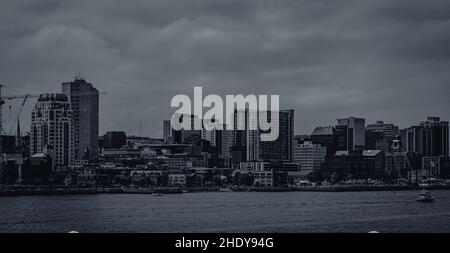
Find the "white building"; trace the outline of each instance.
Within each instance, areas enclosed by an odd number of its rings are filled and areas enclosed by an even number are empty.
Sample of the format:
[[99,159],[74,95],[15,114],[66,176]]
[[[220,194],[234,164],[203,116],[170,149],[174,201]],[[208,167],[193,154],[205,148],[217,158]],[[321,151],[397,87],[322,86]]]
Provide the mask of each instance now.
[[45,94],[40,96],[32,111],[31,129],[30,138],[30,152],[32,155],[38,153],[44,153],[44,151],[48,151],[53,160],[53,168],[56,165],[68,165],[74,163],[74,141],[72,119],[72,112],[70,104],[66,95],[62,94]]
[[293,162],[299,164],[300,164],[300,173],[303,177],[313,172],[315,172],[321,169],[321,164],[324,163],[326,154],[326,147],[324,147],[319,144],[314,144],[309,141],[307,141],[302,144],[298,144],[294,145],[293,152]]

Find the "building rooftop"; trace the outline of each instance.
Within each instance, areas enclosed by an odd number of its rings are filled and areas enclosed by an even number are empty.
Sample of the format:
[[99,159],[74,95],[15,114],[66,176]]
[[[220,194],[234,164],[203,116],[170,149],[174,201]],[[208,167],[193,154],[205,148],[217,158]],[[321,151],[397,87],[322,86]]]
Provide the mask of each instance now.
[[54,93],[51,93],[47,94],[43,94],[39,96],[38,101],[41,102],[50,101],[54,101],[67,102],[68,100],[67,96],[64,94]]
[[325,127],[316,127],[312,133],[311,135],[333,135],[333,127],[331,126],[327,126]]
[[375,156],[381,153],[383,151],[379,150],[364,150],[362,154],[364,156]]

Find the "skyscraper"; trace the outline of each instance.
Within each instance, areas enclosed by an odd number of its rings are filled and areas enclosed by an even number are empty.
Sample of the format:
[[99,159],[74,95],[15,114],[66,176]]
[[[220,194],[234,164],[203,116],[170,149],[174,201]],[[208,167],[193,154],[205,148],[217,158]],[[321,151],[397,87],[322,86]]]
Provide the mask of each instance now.
[[30,150],[30,154],[43,153],[47,150],[50,151],[53,161],[53,165],[66,165],[73,164],[74,156],[73,119],[72,117],[73,113],[70,104],[66,95],[62,94],[45,94],[40,96],[31,113]]
[[164,120],[163,123],[163,141],[165,144],[169,144],[173,142],[172,133],[172,129],[170,120]]
[[351,117],[347,118],[338,119],[338,124],[335,128],[336,133],[338,150],[363,150],[365,147],[365,118],[360,118]]
[[[279,110],[279,134],[278,139],[274,141],[264,142],[260,142],[260,158],[264,161],[276,161],[283,162],[290,161],[292,156],[292,149],[294,137],[294,110]],[[270,118],[270,111],[268,115]]]
[[98,157],[98,145],[99,123],[99,92],[92,84],[87,82],[81,77],[77,76],[73,82],[62,82],[62,92],[68,97],[73,113],[74,141],[74,153],[75,160],[88,160],[95,161]]
[[447,121],[440,121],[440,117],[428,117],[426,121],[421,122],[419,125],[413,126],[404,130],[402,134],[402,143],[404,146],[406,151],[411,151],[416,152],[424,156],[449,156],[449,127]]

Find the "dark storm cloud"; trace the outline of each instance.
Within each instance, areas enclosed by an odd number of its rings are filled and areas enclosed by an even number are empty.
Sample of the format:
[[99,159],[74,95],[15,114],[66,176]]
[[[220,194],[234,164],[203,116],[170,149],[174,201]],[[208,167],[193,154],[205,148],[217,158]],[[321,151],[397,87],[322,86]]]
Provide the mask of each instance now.
[[[138,134],[138,121],[142,118],[144,135],[161,136],[162,120],[168,118],[171,111],[170,100],[175,94],[186,93],[192,97],[193,86],[202,84],[205,93],[228,94],[279,94],[282,107],[296,109],[296,133],[310,133],[315,126],[333,124],[336,118],[354,115],[365,117],[370,122],[380,119],[396,123],[403,127],[416,123],[429,115],[437,115],[449,121],[450,47],[450,1],[375,0],[371,1],[198,1],[97,1],[40,1],[2,1],[0,11],[0,81],[12,87],[27,87],[31,90],[5,89],[4,93],[12,94],[60,91],[60,82],[71,80],[73,75],[80,71],[101,90],[109,91],[109,95],[101,97],[101,131],[125,129]],[[31,102],[24,114],[23,121],[28,121]]]

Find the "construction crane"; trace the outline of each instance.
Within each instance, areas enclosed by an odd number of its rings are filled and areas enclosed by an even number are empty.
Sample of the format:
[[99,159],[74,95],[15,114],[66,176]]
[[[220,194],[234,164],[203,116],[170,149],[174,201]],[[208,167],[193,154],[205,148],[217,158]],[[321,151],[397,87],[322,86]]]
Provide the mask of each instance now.
[[[24,99],[22,103],[19,111],[18,118],[19,118],[24,106],[26,102],[29,98],[37,98],[41,96],[41,94],[32,94],[18,95],[6,96],[2,96],[2,88],[7,86],[0,84],[0,132],[1,130],[0,135],[6,134],[3,127],[3,114],[2,116],[3,108],[4,103],[5,105],[5,100]],[[79,93],[79,95],[87,95],[94,94],[97,92],[87,92],[83,93]],[[98,92],[98,94],[109,94],[106,92]]]
[[0,84],[0,128],[1,134],[6,134],[6,133],[3,127],[3,105],[5,104],[5,100],[24,99],[21,105],[21,106],[18,117],[20,117],[20,113],[21,113],[26,102],[28,98],[36,98],[40,96],[41,95],[31,94],[20,95],[8,96],[1,96],[1,92],[3,87],[6,85]]

